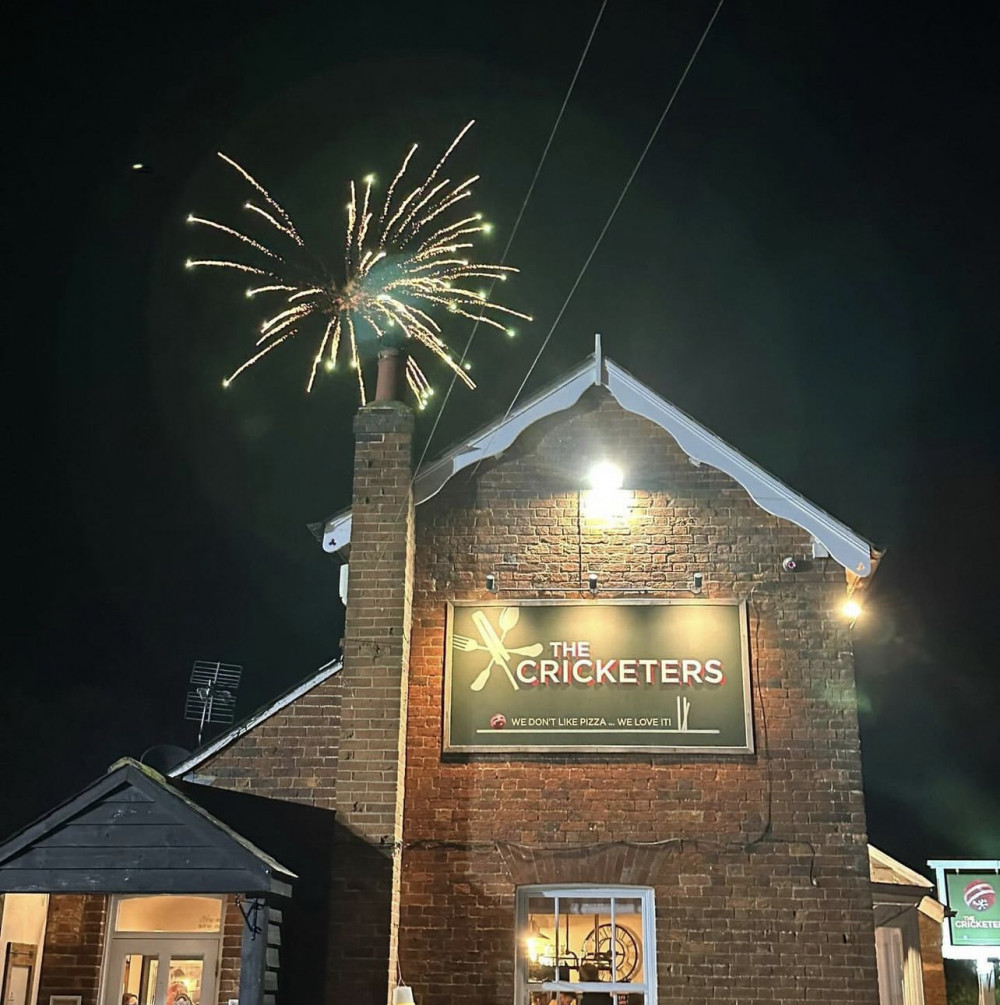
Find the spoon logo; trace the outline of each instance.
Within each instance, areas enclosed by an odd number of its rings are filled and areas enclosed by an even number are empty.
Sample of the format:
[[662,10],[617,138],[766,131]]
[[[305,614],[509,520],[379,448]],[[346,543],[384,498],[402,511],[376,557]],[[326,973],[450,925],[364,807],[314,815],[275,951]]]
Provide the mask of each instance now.
[[996,899],[995,889],[987,882],[982,880],[974,880],[965,887],[964,894],[964,901],[969,908],[978,912],[983,912],[989,910],[994,906]]
[[521,612],[515,607],[505,607],[500,610],[496,626],[490,621],[487,610],[477,609],[470,616],[479,638],[455,634],[451,637],[453,648],[460,652],[481,652],[490,656],[489,662],[478,673],[469,685],[471,690],[477,692],[483,689],[495,668],[504,672],[512,688],[517,691],[519,686],[511,666],[511,656],[536,657],[542,653],[543,647],[541,643],[525,646],[507,648],[506,642],[508,633],[517,626]]

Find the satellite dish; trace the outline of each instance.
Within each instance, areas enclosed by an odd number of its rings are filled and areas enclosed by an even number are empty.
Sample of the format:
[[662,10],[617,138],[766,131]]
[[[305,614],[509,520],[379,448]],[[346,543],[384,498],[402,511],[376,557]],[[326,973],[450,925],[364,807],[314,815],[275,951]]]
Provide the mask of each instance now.
[[139,762],[162,774],[166,774],[189,757],[191,752],[177,745],[165,744],[149,747],[141,757]]

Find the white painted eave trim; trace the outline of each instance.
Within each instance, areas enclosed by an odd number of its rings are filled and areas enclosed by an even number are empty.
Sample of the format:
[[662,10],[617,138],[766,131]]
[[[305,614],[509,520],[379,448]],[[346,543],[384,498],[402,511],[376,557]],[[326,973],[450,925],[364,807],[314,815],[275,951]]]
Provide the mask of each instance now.
[[[454,475],[477,462],[497,456],[510,447],[525,429],[542,419],[571,407],[589,387],[600,382],[592,359],[588,359],[556,384],[539,393],[507,417],[486,427],[471,438],[419,471],[414,483],[414,496],[416,506],[434,497]],[[350,543],[352,518],[349,510],[332,517],[325,525],[322,546],[325,551],[335,553]]]
[[237,740],[327,679],[340,671],[342,667],[342,661],[338,659],[324,665],[311,677],[307,679],[269,705],[259,710],[228,732],[218,737],[208,745],[196,751],[187,759],[169,771],[166,775],[171,778],[180,778],[186,781],[198,781],[198,779],[185,777],[207,760]]
[[[809,502],[675,406],[663,399],[619,366],[601,356],[599,344],[596,353],[556,383],[535,396],[505,418],[489,426],[418,473],[414,485],[415,504],[421,504],[436,495],[450,478],[469,466],[502,453],[532,424],[572,407],[590,386],[605,386],[624,410],[643,416],[668,432],[695,463],[706,464],[727,474],[740,484],[761,508],[804,529],[843,567],[860,578],[870,575],[872,567],[872,545],[829,514]],[[335,553],[350,543],[351,517],[349,510],[330,519],[324,527],[323,549]]]
[[670,433],[689,457],[697,463],[704,463],[729,475],[742,486],[760,507],[773,515],[790,521],[813,535],[842,566],[862,578],[870,574],[872,546],[846,526],[792,490],[679,409],[663,399],[611,361],[606,362],[607,377],[605,385],[622,407],[628,411],[641,415]]

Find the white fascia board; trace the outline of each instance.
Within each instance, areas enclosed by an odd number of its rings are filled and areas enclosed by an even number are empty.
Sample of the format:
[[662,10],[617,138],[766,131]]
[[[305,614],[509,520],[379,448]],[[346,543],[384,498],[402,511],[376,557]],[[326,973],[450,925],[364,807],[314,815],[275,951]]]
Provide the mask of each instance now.
[[325,524],[322,542],[323,550],[330,553],[335,553],[350,543],[352,524],[352,514],[350,510],[332,518]]
[[811,533],[843,567],[863,578],[871,573],[871,544],[857,535],[846,526],[793,491],[679,409],[667,402],[608,359],[606,386],[622,407],[655,423],[669,433],[693,461],[707,464],[727,474],[740,484],[760,507],[773,515],[791,522]]
[[[417,474],[414,489],[415,504],[421,504],[436,495],[452,476],[473,464],[503,453],[530,425],[573,406],[590,386],[604,385],[625,410],[643,416],[669,433],[694,462],[707,464],[727,474],[740,484],[763,510],[809,531],[815,542],[847,570],[862,578],[871,574],[872,545],[829,514],[799,495],[703,426],[658,395],[597,351],[552,387],[545,389],[510,415],[483,430]],[[348,510],[326,522],[322,544],[326,552],[336,552],[350,543],[351,515]]]
[[[506,451],[526,429],[540,420],[573,406],[588,388],[600,382],[599,372],[591,356],[556,385],[542,391],[504,419],[490,425],[444,456],[418,472],[414,485],[414,497],[416,506],[434,497],[455,474],[480,461],[494,457]],[[324,529],[322,548],[328,552],[336,552],[350,543],[351,515],[349,511],[330,519]]]
[[540,420],[572,407],[587,389],[597,383],[593,363],[588,359],[556,385],[545,390],[527,402],[504,419],[489,426],[443,458],[418,473],[415,483],[415,504],[423,503],[438,493],[451,477],[475,463],[497,456],[509,448],[526,429]]
[[316,674],[284,694],[270,705],[261,709],[226,733],[218,737],[207,746],[195,752],[187,759],[169,771],[167,777],[196,782],[200,779],[185,777],[204,762],[309,691],[322,682],[340,671],[343,661],[337,659],[321,667]]

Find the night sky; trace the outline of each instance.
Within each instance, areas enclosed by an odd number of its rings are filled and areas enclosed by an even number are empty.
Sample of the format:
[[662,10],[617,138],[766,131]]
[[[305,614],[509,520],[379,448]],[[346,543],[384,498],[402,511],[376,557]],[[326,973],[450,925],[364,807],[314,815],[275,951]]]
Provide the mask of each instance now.
[[[419,141],[425,167],[470,117],[478,122],[455,156],[455,171],[482,174],[475,203],[495,225],[491,255],[503,248],[600,3],[258,3],[21,4],[7,13],[4,197],[7,474],[8,625],[2,702],[0,835],[24,824],[102,773],[115,758],[164,742],[193,746],[194,728],[181,717],[193,660],[242,663],[241,717],[336,655],[342,626],[336,568],[305,527],[348,505],[354,391],[347,377],[324,379],[310,398],[302,393],[313,343],[291,343],[224,391],[220,382],[249,352],[260,319],[237,276],[183,270],[185,257],[233,251],[224,238],[185,226],[188,211],[242,224],[246,187],[213,155],[220,148],[244,163],[287,207],[309,243],[332,257],[341,247],[347,181],[375,171],[385,185],[411,141]],[[871,840],[918,870],[929,856],[1000,856],[1000,619],[997,615],[998,481],[995,439],[998,305],[996,7],[729,0],[530,382],[536,388],[584,357],[601,331],[607,354],[796,489],[887,551],[855,637]],[[509,405],[714,9],[714,2],[611,0],[510,254],[523,275],[506,285],[506,302],[537,316],[514,343],[482,330],[471,351],[480,390],[455,389],[429,449],[432,456]],[[428,409],[417,424],[425,442],[436,414]],[[443,398],[445,371],[428,368]]]

